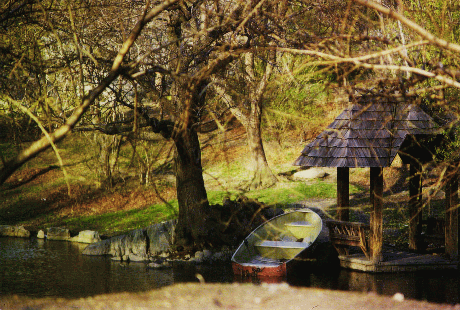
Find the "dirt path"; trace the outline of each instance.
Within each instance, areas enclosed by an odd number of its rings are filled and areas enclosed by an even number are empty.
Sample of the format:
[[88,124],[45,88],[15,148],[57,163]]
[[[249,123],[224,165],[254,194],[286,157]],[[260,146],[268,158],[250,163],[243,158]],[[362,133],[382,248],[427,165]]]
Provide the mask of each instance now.
[[296,309],[315,310],[338,309],[342,310],[351,309],[396,309],[435,309],[439,310],[460,309],[460,305],[455,306],[435,304],[410,300],[404,300],[402,296],[385,297],[374,294],[365,294],[308,288],[297,288],[284,284],[264,284],[260,285],[244,284],[178,284],[157,290],[141,293],[124,293],[104,295],[73,300],[55,299],[23,299],[18,297],[0,301],[0,309],[87,309],[118,309],[122,310],[137,309],[281,309],[285,310]]

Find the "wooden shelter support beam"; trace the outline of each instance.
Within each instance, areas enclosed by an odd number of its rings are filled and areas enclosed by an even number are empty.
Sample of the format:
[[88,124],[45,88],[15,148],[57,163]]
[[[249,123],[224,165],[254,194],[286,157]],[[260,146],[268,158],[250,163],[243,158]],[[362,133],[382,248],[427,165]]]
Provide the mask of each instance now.
[[445,251],[449,258],[456,261],[459,257],[459,240],[458,236],[459,232],[459,222],[458,211],[459,203],[458,188],[459,184],[457,167],[452,167],[448,173],[447,176],[449,179],[446,185],[446,199],[445,204],[446,208],[445,219]]
[[349,167],[338,167],[337,170],[337,219],[341,221],[349,221]]
[[373,202],[373,208],[371,212],[370,223],[370,246],[371,260],[373,263],[377,263],[383,260],[382,250],[383,246],[383,168],[379,167],[370,167],[370,182],[372,190],[370,194],[372,198],[371,199]]
[[418,250],[418,243],[421,232],[422,208],[421,210],[422,194],[422,188],[421,167],[419,163],[414,161],[410,164],[409,187],[409,196],[410,194],[409,203],[409,248],[413,250]]

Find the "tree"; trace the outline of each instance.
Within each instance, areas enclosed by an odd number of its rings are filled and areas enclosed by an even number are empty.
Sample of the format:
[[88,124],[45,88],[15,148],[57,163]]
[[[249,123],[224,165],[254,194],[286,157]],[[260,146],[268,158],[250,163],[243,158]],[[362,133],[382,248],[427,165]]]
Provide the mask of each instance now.
[[[242,71],[235,68],[223,78],[215,79],[214,87],[223,102],[225,102],[230,109],[232,113],[241,123],[245,128],[247,136],[248,146],[251,157],[249,169],[252,170],[253,175],[246,185],[242,185],[246,189],[255,189],[273,186],[277,180],[270,169],[267,160],[262,140],[261,126],[263,111],[263,96],[273,70],[276,61],[274,56],[274,52],[267,53],[270,57],[265,58],[262,65],[263,69],[260,77],[257,77],[255,68],[254,53],[250,52],[243,55],[240,60],[233,65],[243,67]],[[232,83],[232,75],[236,76],[236,83]]]
[[[147,23],[178,1],[165,1],[151,9],[146,8],[142,16],[133,29],[116,56],[108,73],[86,95],[82,96],[80,104],[75,108],[70,116],[66,116],[64,124],[52,132],[48,132],[43,128],[44,137],[34,142],[15,157],[5,161],[0,173],[0,184],[4,183],[9,176],[26,162],[61,140],[74,128],[98,97],[121,75],[130,67],[123,64],[123,60]],[[42,59],[40,53],[33,53],[31,57],[21,57],[17,50],[27,55],[34,51],[33,47],[37,47],[38,51],[45,53],[46,49],[40,50],[37,41],[33,41],[34,46],[22,45],[12,41],[4,47],[6,58],[6,69],[9,74],[18,74],[18,68],[22,68],[22,76],[29,82],[31,74],[35,74],[33,81],[40,81],[39,75],[55,68],[61,69],[60,63],[70,63],[69,59],[73,54],[66,50],[58,34],[55,33],[56,40],[61,51],[57,53],[48,52]],[[45,43],[50,40],[50,36],[53,32],[53,25],[47,21],[47,12],[41,3],[35,4],[27,1],[19,2],[12,8],[8,7],[2,15],[10,27],[12,32],[21,30],[25,27],[35,27],[34,23],[23,25],[21,21],[9,21],[18,17],[17,9],[28,9],[31,13],[27,18],[45,19],[45,25],[41,28],[49,32],[42,31],[37,33],[37,37],[44,38]],[[29,109],[14,98],[21,99],[26,103],[31,101],[26,99],[30,92],[19,93],[7,92],[4,88],[2,101],[14,104],[20,108],[31,113]],[[45,11],[42,17],[38,12],[41,7]],[[86,86],[82,84],[80,90],[83,94]],[[56,54],[60,57],[49,57]],[[11,36],[10,32],[3,36]],[[60,62],[56,65],[56,58]],[[83,75],[82,68],[79,74]],[[47,78],[42,76],[43,80]]]
[[[21,165],[62,139],[73,129],[84,130],[95,130],[109,135],[124,134],[138,128],[147,128],[174,142],[176,184],[179,207],[179,219],[176,231],[178,245],[202,247],[219,241],[213,240],[210,232],[214,226],[208,222],[210,208],[202,175],[201,154],[198,133],[207,116],[206,97],[210,77],[223,69],[238,55],[249,49],[248,41],[241,36],[249,19],[262,3],[257,1],[248,5],[237,2],[222,3],[211,1],[186,2],[170,0],[157,5],[152,9],[146,8],[111,64],[107,66],[110,49],[101,43],[91,44],[90,32],[98,31],[104,33],[99,27],[101,23],[96,17],[93,26],[84,32],[72,14],[83,7],[69,8],[68,25],[61,27],[73,35],[75,49],[69,52],[64,48],[55,54],[63,59],[66,64],[78,69],[80,79],[74,88],[81,96],[81,102],[70,115],[64,114],[65,123],[52,132],[44,131],[45,137],[35,142],[14,158],[6,161],[0,172],[0,183],[4,182]],[[157,100],[168,109],[168,117],[160,118],[150,113],[152,109],[130,96],[129,83],[141,87],[134,97],[141,96],[150,91],[158,94]],[[115,111],[115,104],[106,104],[109,100],[134,111],[133,118],[123,119],[125,113],[110,113],[114,118],[97,119],[86,113],[91,109],[93,114],[105,113],[101,110]],[[161,75],[161,83],[151,83],[157,74]],[[60,10],[50,11],[50,15],[66,11],[60,6]],[[147,25],[153,18],[157,18],[155,24]],[[89,84],[97,85],[87,92]],[[138,41],[142,31],[144,41]],[[155,31],[159,31],[161,35],[155,37]],[[51,21],[48,28],[54,28]],[[84,78],[88,73],[91,78]],[[113,38],[107,35],[106,40]]]
[[[249,82],[245,99],[253,112],[246,114],[247,128],[254,128],[255,141],[260,137],[260,122],[263,93],[272,71],[274,53],[283,54],[307,55],[304,65],[335,76],[330,85],[352,88],[369,88],[378,84],[380,72],[389,72],[383,81],[393,83],[410,92],[417,92],[413,85],[437,81],[429,90],[460,86],[457,81],[458,71],[438,65],[439,52],[448,53],[452,64],[457,64],[460,49],[458,45],[435,36],[404,16],[373,1],[353,0],[348,2],[324,1],[320,4],[308,0],[271,2],[257,1],[186,1],[172,0],[157,2],[151,9],[149,2],[129,33],[116,30],[132,22],[132,16],[125,21],[112,10],[104,10],[104,6],[93,6],[84,1],[62,6],[55,2],[24,1],[11,1],[1,13],[2,39],[2,66],[8,74],[1,76],[2,100],[42,121],[53,117],[62,121],[60,125],[50,122],[41,128],[44,137],[34,142],[13,158],[5,159],[0,172],[0,185],[23,164],[61,140],[74,129],[95,130],[108,135],[137,135],[146,130],[160,134],[174,143],[177,195],[179,203],[178,244],[182,246],[204,246],[217,243],[213,238],[214,227],[209,215],[213,211],[208,201],[202,174],[200,145],[198,134],[214,115],[223,114],[221,107],[210,105],[211,85],[215,78],[233,73]],[[387,16],[400,22],[405,28],[407,41],[386,37],[379,32],[379,16]],[[425,47],[425,59],[422,63],[410,58]],[[400,72],[409,72],[413,80],[408,83],[400,83]],[[255,55],[265,58],[257,80],[257,61],[252,60]],[[232,108],[241,107],[242,98],[228,98]],[[231,95],[226,82],[218,81],[217,85],[225,88],[221,95]],[[30,40],[20,34],[25,28],[36,36]],[[152,113],[153,103],[160,105],[164,113]],[[18,75],[14,87],[9,84],[9,76]],[[94,112],[107,116],[95,121]],[[55,97],[60,98],[56,105],[47,104]],[[126,12],[136,3],[128,3],[122,12]],[[122,41],[124,45],[116,51],[115,46]],[[392,54],[391,62],[381,61]],[[84,19],[89,13],[94,19]],[[67,81],[63,72],[69,72]],[[107,0],[110,5],[120,4]]]

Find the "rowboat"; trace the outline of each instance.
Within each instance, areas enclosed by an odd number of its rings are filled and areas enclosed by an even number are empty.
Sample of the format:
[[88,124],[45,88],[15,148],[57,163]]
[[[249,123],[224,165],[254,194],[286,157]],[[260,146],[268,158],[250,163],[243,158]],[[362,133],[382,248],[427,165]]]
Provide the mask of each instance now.
[[269,220],[258,227],[247,236],[232,256],[232,266],[234,274],[245,277],[251,276],[264,277],[286,277],[289,267],[295,265],[295,263],[304,260],[308,257],[308,249],[313,249],[315,241],[322,231],[322,221],[321,217],[310,209],[300,209],[280,215]]

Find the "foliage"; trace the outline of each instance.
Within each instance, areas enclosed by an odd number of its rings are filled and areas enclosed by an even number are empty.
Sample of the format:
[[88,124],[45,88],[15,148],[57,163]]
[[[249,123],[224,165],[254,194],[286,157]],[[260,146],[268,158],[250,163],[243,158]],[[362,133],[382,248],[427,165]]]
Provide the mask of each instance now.
[[[263,68],[271,54],[278,53],[278,61],[266,66],[275,72],[264,96],[266,128],[270,130],[266,136],[281,143],[287,139],[286,129],[300,128],[294,139],[305,141],[326,121],[329,112],[339,105],[337,97],[367,93],[410,96],[425,94],[424,103],[434,109],[439,119],[449,114],[457,114],[460,70],[459,22],[460,9],[456,1],[431,0],[377,1],[354,0],[346,1],[325,0],[320,2],[308,0],[274,2],[202,1],[196,6],[184,1],[157,1],[144,10],[144,1],[125,2],[116,0],[90,1],[19,1],[11,0],[0,6],[0,103],[3,110],[0,119],[0,133],[8,132],[7,150],[2,147],[0,178],[1,185],[23,165],[66,136],[71,130],[100,131],[91,150],[82,150],[98,161],[99,181],[112,185],[122,151],[132,155],[128,165],[137,165],[141,181],[148,184],[147,176],[166,167],[170,171],[170,161],[162,162],[164,154],[152,152],[158,147],[140,141],[145,130],[160,134],[174,143],[178,197],[183,227],[200,227],[201,216],[194,216],[207,201],[201,173],[199,130],[224,129],[219,120],[231,107],[221,104],[222,99],[211,90],[214,77],[226,77],[239,102],[249,107],[251,99],[260,99],[265,83],[256,84],[256,79],[265,76]],[[455,158],[459,142],[457,129],[450,130],[447,121],[442,124],[454,142],[444,151],[446,157]],[[240,78],[248,68],[242,65],[242,54],[259,56],[254,65],[254,79]],[[38,127],[24,117],[23,110],[32,115],[51,135],[39,139]],[[13,154],[11,144],[36,138],[35,142],[26,145],[22,151]],[[327,195],[320,182],[315,188],[300,188],[301,192],[310,191]],[[280,200],[302,199],[302,195],[278,193]],[[261,199],[276,200],[269,192],[258,192]],[[127,140],[132,144],[132,153],[121,148]],[[260,120],[260,109],[253,109],[255,120]],[[235,174],[243,171],[229,167]]]
[[[0,141],[13,143],[17,145],[22,142],[26,142],[35,140],[40,137],[41,132],[36,123],[31,120],[28,116],[16,111],[12,111],[12,113],[0,113]],[[7,158],[14,154],[8,154]]]

